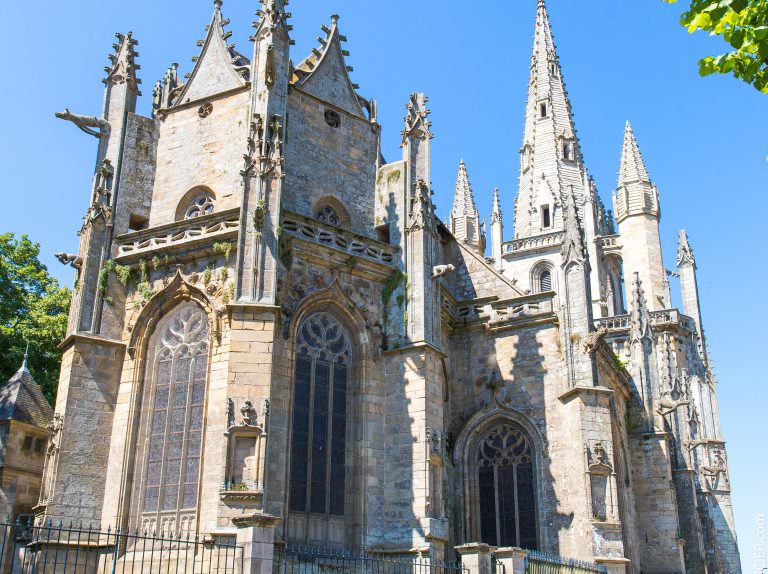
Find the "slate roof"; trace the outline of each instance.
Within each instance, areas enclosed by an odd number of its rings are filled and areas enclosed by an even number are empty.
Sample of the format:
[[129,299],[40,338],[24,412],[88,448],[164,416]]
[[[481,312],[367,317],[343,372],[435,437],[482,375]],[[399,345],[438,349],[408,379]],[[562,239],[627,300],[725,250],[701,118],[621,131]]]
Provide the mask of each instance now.
[[28,368],[25,360],[22,366],[0,390],[0,421],[12,420],[35,425],[44,428],[49,424],[53,417],[53,409],[43,394],[41,387],[35,382]]

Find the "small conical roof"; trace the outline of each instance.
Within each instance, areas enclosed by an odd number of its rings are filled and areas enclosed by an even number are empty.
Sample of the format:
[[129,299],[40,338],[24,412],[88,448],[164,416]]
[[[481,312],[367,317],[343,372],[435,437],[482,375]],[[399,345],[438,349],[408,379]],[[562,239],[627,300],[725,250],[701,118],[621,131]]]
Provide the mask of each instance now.
[[43,428],[47,426],[53,417],[53,410],[44,395],[41,388],[35,381],[27,366],[27,353],[21,367],[0,390],[0,421],[12,420],[35,425]]

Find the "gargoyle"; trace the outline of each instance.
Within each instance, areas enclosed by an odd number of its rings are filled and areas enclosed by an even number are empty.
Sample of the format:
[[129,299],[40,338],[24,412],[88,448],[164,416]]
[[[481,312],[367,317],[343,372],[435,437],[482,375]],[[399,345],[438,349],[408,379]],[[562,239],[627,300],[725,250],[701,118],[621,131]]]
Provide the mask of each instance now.
[[590,332],[587,336],[585,340],[584,348],[584,352],[590,355],[594,355],[599,347],[600,343],[609,332],[607,328],[603,327],[596,331]]
[[62,252],[55,255],[58,261],[64,265],[69,265],[75,269],[80,270],[82,266],[82,259],[80,256],[71,254],[64,253]]
[[[101,118],[93,116],[84,116],[71,113],[68,108],[63,112],[56,112],[55,116],[60,119],[72,122],[82,131],[87,134],[98,138],[102,138],[109,134],[110,128],[109,122]],[[97,130],[90,128],[99,128]]]
[[432,278],[435,279],[445,275],[456,270],[455,266],[451,264],[445,265],[438,265],[433,268]]
[[660,401],[659,406],[656,410],[662,417],[666,417],[674,412],[679,408],[690,404],[690,400],[681,400],[675,401],[670,399],[666,399],[662,398]]

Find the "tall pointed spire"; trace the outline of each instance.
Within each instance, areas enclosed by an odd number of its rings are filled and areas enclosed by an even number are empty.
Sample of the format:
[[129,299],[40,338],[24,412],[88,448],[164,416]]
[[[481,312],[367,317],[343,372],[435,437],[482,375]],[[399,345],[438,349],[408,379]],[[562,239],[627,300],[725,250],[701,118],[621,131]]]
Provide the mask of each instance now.
[[21,370],[28,370],[28,362],[29,346],[29,342],[27,342],[22,365]]
[[459,163],[453,206],[450,215],[450,228],[457,240],[473,247],[479,251],[483,242],[480,222],[465,163],[463,159]]
[[623,146],[619,177],[619,186],[637,182],[651,184],[650,178],[637,142],[633,130],[629,121],[626,121]]
[[578,195],[588,195],[591,191],[585,184],[588,179],[584,169],[569,100],[565,86],[548,13],[544,2],[539,1],[538,6],[529,83],[523,144],[521,151],[521,174],[515,212],[515,236],[521,238],[563,230],[564,223],[562,211],[557,207],[564,192],[572,186]]

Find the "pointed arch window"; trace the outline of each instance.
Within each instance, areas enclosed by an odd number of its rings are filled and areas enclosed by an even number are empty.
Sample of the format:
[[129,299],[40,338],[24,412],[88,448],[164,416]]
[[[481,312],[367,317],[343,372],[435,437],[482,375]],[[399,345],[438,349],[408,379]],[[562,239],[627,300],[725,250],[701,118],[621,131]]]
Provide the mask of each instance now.
[[537,547],[536,504],[533,453],[530,442],[522,428],[510,422],[503,422],[492,427],[481,440],[477,453],[480,524],[481,541],[497,547],[511,546],[532,549]]
[[186,302],[177,307],[161,321],[151,339],[143,405],[142,437],[139,446],[143,460],[140,502],[141,529],[175,532],[194,530],[198,501],[204,409],[208,374],[210,330],[206,314],[196,303]]
[[291,511],[343,517],[345,509],[345,489],[346,475],[345,464],[347,420],[348,387],[351,376],[351,347],[349,338],[343,326],[330,314],[323,312],[308,317],[300,326],[297,340],[292,424],[289,507]]

